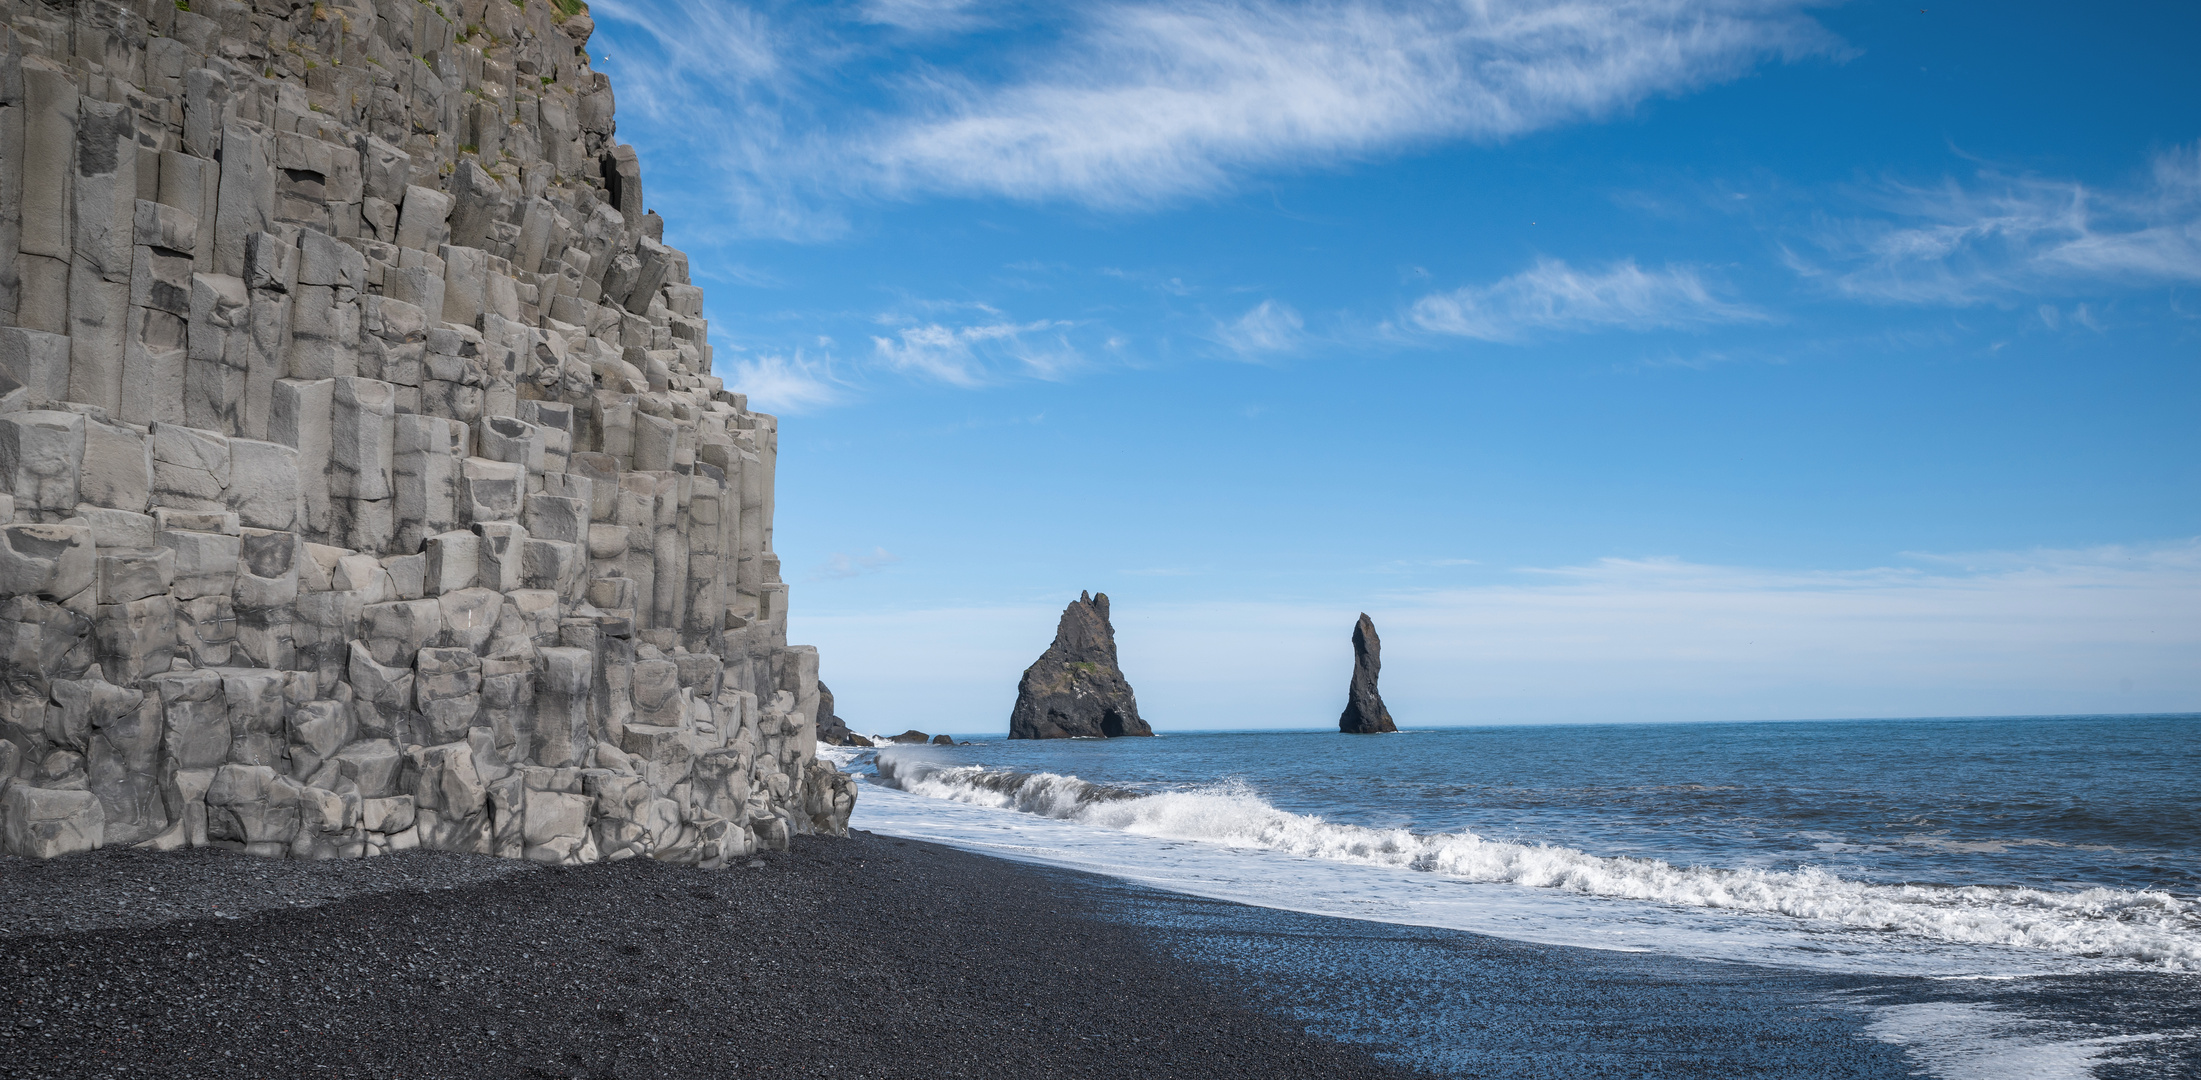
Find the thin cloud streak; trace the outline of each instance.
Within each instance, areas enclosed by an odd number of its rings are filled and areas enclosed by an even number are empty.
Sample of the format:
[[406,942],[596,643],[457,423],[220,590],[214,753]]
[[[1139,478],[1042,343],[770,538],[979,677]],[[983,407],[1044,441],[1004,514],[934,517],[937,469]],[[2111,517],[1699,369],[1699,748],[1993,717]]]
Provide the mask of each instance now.
[[877,196],[978,195],[1126,210],[1222,191],[1261,169],[1319,167],[1455,138],[1488,141],[1621,113],[1652,97],[1680,94],[1743,75],[1762,61],[1835,53],[1840,43],[1801,12],[1802,0],[1503,0],[1427,5],[1355,0],[1292,4],[1266,0],[1226,0],[1173,4],[1097,2],[1026,12],[1019,18],[1052,20],[1054,29],[973,57],[927,47],[960,48],[958,32],[987,25],[977,5],[944,0],[876,0],[859,8],[674,3],[669,0],[605,0],[592,8],[596,21],[629,44],[606,64],[616,77],[623,119],[647,121],[653,141],[702,164],[716,182],[681,219],[718,219],[726,240],[750,235],[813,241],[846,233],[845,207]]
[[2122,189],[2092,188],[2077,182],[1983,173],[1970,187],[1950,180],[1933,188],[1892,185],[1874,196],[1885,217],[1835,222],[1783,252],[1791,269],[1845,297],[1884,303],[1966,306],[2022,296],[2067,295],[2109,283],[2201,282],[2201,143],[2158,154],[2146,179]]
[[1303,338],[1304,322],[1300,314],[1289,305],[1270,300],[1265,300],[1235,320],[1216,325],[1216,338],[1227,348],[1242,357],[1252,358],[1264,355],[1288,352],[1298,347]]
[[800,349],[792,355],[761,355],[722,360],[718,364],[730,390],[748,395],[751,407],[770,412],[798,414],[837,404],[845,399],[841,386],[832,377],[829,364],[808,359]]
[[975,9],[983,6],[974,0],[866,0],[859,7],[860,17],[864,21],[892,26],[909,31],[926,34],[941,34],[967,31],[986,25],[987,19]]
[[987,87],[946,74],[918,85],[937,99],[915,122],[891,127],[866,153],[896,190],[989,194],[1029,200],[1065,199],[1097,207],[1131,208],[1222,189],[1249,170],[1353,159],[1427,141],[1461,138],[1489,141],[1620,112],[1652,96],[1679,93],[1738,76],[1766,57],[1792,59],[1836,49],[1831,35],[1797,12],[1800,5],[1769,0],[1625,0],[1618,2],[1499,0],[1451,6],[1342,1],[1302,4],[1241,0],[1234,2],[1096,5],[1060,55],[1037,59],[1027,81]]
[[1061,379],[1081,364],[1082,358],[1063,332],[1071,323],[1053,320],[1039,320],[1028,323],[997,323],[952,327],[935,323],[901,328],[894,337],[873,336],[875,356],[888,368],[964,388],[975,388],[999,382],[1011,372],[1044,379]]
[[900,563],[901,558],[880,546],[875,546],[870,554],[852,556],[842,552],[834,552],[812,577],[812,580],[843,580],[858,577]]
[[[816,241],[844,235],[848,223],[839,206],[848,193],[831,166],[844,156],[820,122],[835,110],[829,89],[820,83],[852,49],[821,22],[737,3],[688,4],[662,0],[597,0],[590,9],[600,31],[589,47],[599,69],[613,74],[622,133],[646,129],[645,190],[652,205],[666,210],[688,246],[725,244],[754,237]],[[718,178],[709,186],[667,184],[673,174],[646,167],[667,155],[690,163],[689,174]],[[623,52],[604,57],[613,28],[626,44]]]
[[1579,270],[1560,260],[1545,258],[1524,271],[1487,286],[1470,286],[1422,297],[1408,312],[1407,321],[1424,332],[1499,342],[1518,342],[1541,332],[1641,331],[1767,320],[1768,316],[1752,308],[1719,299],[1694,269],[1679,265],[1647,272],[1628,259],[1594,271]]

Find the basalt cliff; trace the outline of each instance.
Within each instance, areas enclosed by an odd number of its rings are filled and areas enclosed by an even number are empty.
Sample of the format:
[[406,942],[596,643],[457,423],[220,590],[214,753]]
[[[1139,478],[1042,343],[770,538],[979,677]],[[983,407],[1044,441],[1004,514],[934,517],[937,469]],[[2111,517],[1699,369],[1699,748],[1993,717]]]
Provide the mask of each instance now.
[[616,142],[612,87],[586,61],[591,22],[578,0],[0,0],[0,851],[40,857],[111,845],[214,846],[299,858],[363,856],[421,846],[568,863],[637,856],[715,866],[812,830],[844,830],[854,788],[815,756],[817,654],[786,642],[787,593],[771,548],[777,424],[713,378],[700,290],[645,203],[636,152]]

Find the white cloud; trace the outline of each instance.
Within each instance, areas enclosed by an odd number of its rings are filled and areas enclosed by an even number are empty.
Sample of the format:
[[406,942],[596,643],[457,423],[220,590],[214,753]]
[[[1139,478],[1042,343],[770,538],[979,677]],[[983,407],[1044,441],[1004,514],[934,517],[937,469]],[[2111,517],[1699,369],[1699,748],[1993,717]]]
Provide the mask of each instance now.
[[826,363],[811,361],[798,349],[793,356],[759,355],[718,362],[730,390],[748,395],[752,407],[765,411],[798,413],[839,403],[843,396]]
[[922,33],[948,33],[965,31],[985,25],[986,20],[976,9],[982,6],[974,0],[866,0],[859,7],[860,17],[866,21]]
[[[1510,722],[2191,711],[2201,705],[2201,540],[2149,547],[1905,556],[1905,565],[1849,570],[1786,571],[1704,565],[1671,559],[1621,559],[1527,571],[1517,580],[1468,588],[1350,597],[1334,603],[1162,603],[1143,599],[1138,588],[1110,589],[1124,667],[1147,714],[1164,729],[1334,724],[1350,667],[1349,632],[1356,613],[1369,610],[1385,638],[1384,690],[1393,710],[1407,726]],[[882,728],[908,726],[964,732],[1001,730],[1014,697],[1017,675],[1046,645],[1060,608],[1042,604],[897,613],[795,616],[798,636],[823,647],[841,673],[831,679]]]
[[1303,336],[1303,319],[1291,305],[1265,300],[1235,320],[1227,323],[1217,322],[1216,338],[1228,348],[1243,356],[1286,352],[1298,346]]
[[1766,319],[1759,311],[1718,299],[1694,269],[1677,265],[1647,272],[1628,259],[1597,271],[1577,270],[1561,260],[1544,258],[1529,269],[1487,286],[1470,286],[1422,297],[1410,310],[1407,321],[1424,331],[1502,342],[1516,341],[1540,331],[1582,332],[1617,329],[1638,331]]
[[[668,0],[598,0],[589,6],[600,31],[589,47],[595,67],[613,74],[622,138],[642,130],[645,197],[679,232],[681,246],[693,248],[749,235],[812,239],[839,234],[846,224],[803,172],[837,155],[816,126],[817,74],[844,52],[818,22],[773,17],[740,3],[679,3]],[[684,173],[657,164],[665,153],[692,164]],[[622,39],[622,51],[606,60],[602,55],[613,37]],[[684,177],[712,177],[718,182],[704,185]]]
[[2147,178],[2122,188],[2091,188],[2079,182],[1982,173],[1969,187],[1953,181],[1931,188],[1892,186],[1872,196],[1883,216],[1835,222],[1807,242],[1817,253],[1789,248],[1790,267],[1846,296],[1881,302],[1965,305],[2024,295],[2065,295],[2105,283],[2201,282],[2201,144],[2157,155]]
[[1215,0],[1187,4],[1096,4],[1056,55],[1025,59],[1029,78],[991,87],[947,73],[919,84],[934,97],[911,122],[891,126],[867,153],[899,186],[1126,207],[1223,187],[1245,170],[1282,165],[1295,167],[1382,152],[1416,142],[1464,137],[1491,140],[1622,111],[1651,96],[1680,92],[1739,75],[1765,56],[1796,56],[1830,47],[1826,33],[1780,0],[1498,0],[1453,4]]
[[[1008,10],[955,0],[868,0],[858,6],[603,0],[591,8],[600,28],[597,53],[617,39],[621,53],[599,64],[615,75],[623,130],[651,155],[675,153],[695,163],[685,180],[645,171],[650,200],[676,208],[685,239],[750,236],[814,239],[845,233],[844,205],[870,195],[952,193],[1130,208],[1220,190],[1258,169],[1314,167],[1457,138],[1491,140],[1622,112],[1645,100],[1737,77],[1765,59],[1829,51],[1834,39],[1799,11],[1808,0],[1498,0],[1414,5],[1376,0],[1194,0],[1179,3],[1089,2]],[[984,28],[998,16],[1027,25],[977,53],[929,49],[953,32]]]
[[900,562],[901,558],[881,547],[875,547],[870,554],[852,556],[841,552],[834,552],[817,571],[813,579],[849,579],[882,569]]
[[1071,324],[1049,319],[1020,324],[1006,322],[950,327],[935,323],[901,328],[894,337],[873,337],[875,355],[890,368],[966,388],[982,386],[999,380],[1003,361],[1011,364],[1018,373],[1049,379],[1064,377],[1082,362],[1078,352],[1061,332]]

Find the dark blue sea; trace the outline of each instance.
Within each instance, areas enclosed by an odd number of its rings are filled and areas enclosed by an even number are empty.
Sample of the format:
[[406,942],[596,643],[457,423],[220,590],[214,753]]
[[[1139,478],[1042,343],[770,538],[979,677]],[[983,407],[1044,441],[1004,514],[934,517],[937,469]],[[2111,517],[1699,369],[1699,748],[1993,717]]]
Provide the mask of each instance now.
[[[961,747],[903,747],[842,757],[864,779],[855,826],[1119,879],[1150,893],[1250,905],[1276,924],[1325,915],[1370,923],[1364,951],[1400,973],[1389,988],[1361,986],[1355,1001],[1406,993],[1425,1011],[1447,977],[1469,978],[1459,936],[1608,954],[1603,970],[1698,964],[1677,985],[1733,980],[1733,999],[1778,1018],[1784,1009],[1839,1013],[1851,1035],[1883,1053],[1845,1074],[2044,1078],[2201,1075],[2201,715],[1468,727],[1360,737],[1326,732],[1215,732],[1137,739],[1024,742],[973,733]],[[1142,920],[1171,930],[1189,960],[1224,966],[1281,988],[1310,985],[1314,968],[1351,969],[1319,934],[1254,932],[1259,948],[1215,928],[1208,908],[1146,904]],[[1435,1069],[1469,1076],[1507,1067],[1441,1017],[1414,1035],[1372,1013],[1314,1000],[1302,1006],[1312,1026]],[[1579,1071],[1580,1053],[1539,1067],[1552,1075],[1631,1075],[1627,1067]],[[1770,1062],[1761,1071],[1835,1075],[1827,1061]]]

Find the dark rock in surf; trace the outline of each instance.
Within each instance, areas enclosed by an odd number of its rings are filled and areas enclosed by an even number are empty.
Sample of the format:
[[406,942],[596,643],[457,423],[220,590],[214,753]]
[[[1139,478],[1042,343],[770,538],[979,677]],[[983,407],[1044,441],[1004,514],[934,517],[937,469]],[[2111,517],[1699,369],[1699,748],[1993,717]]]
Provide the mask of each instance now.
[[1355,661],[1348,692],[1348,701],[1340,719],[1340,731],[1347,733],[1374,733],[1393,732],[1397,729],[1380,696],[1377,685],[1380,668],[1380,641],[1369,615],[1361,613],[1352,636]]
[[1152,736],[1152,729],[1138,715],[1134,694],[1120,670],[1106,594],[1083,594],[1063,611],[1055,639],[1047,651],[1024,672],[1010,723],[1010,739]]
[[923,745],[931,742],[931,735],[912,729],[890,738],[891,743],[899,745]]
[[931,741],[931,745],[944,746],[951,746],[956,745],[956,741],[951,737],[945,734],[941,734],[933,737]]
[[871,746],[870,740],[851,732],[844,720],[836,715],[834,698],[827,685],[820,681],[818,706],[817,739],[820,744],[844,746]]

